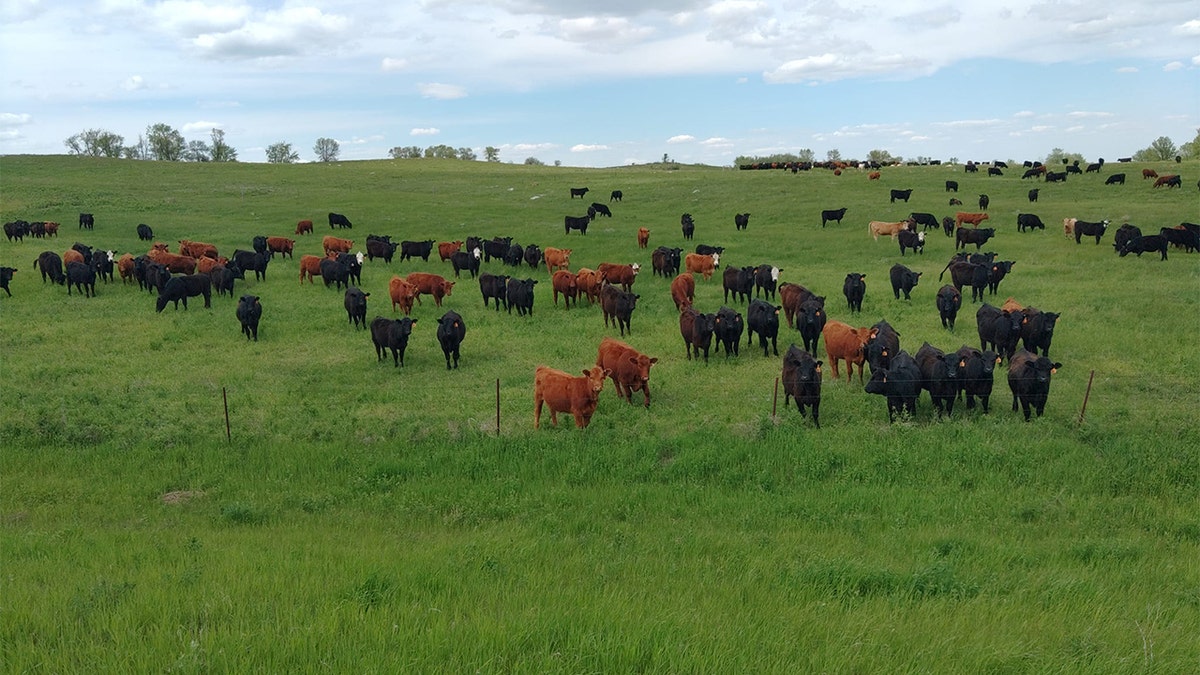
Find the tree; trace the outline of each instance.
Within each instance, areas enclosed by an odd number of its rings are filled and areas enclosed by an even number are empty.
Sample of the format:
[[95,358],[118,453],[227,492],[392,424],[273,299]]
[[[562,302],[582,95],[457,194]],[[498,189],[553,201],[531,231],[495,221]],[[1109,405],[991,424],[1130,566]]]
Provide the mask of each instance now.
[[389,156],[393,159],[418,159],[422,157],[422,149],[417,146],[408,146],[402,147],[398,146],[389,149]]
[[826,161],[833,162],[840,161],[841,159],[840,151],[836,149],[832,149],[827,151],[826,156]]
[[216,162],[237,162],[237,150],[225,143],[224,138],[225,134],[223,130],[216,128],[212,128],[211,133],[210,160]]
[[1045,164],[1051,167],[1058,166],[1065,163],[1081,163],[1085,160],[1082,155],[1078,153],[1069,153],[1058,147],[1052,149],[1045,159]]
[[525,159],[524,162],[525,165],[536,166],[544,166],[544,162],[543,162],[535,157],[530,156]]
[[186,147],[186,142],[181,133],[165,123],[157,123],[147,128],[146,137],[148,145],[150,158],[160,161],[179,161],[183,159]]
[[335,139],[322,137],[317,140],[313,148],[313,152],[317,156],[317,160],[321,162],[332,162],[337,160],[340,152],[340,147],[338,143]]
[[800,162],[812,163],[815,159],[815,154],[813,150],[809,148],[803,148],[798,152],[797,159]]
[[879,164],[889,164],[901,161],[901,158],[893,157],[888,151],[877,149],[869,151],[867,160],[871,162],[875,162]]
[[450,146],[444,144],[440,144],[435,146],[430,146],[425,149],[424,154],[424,158],[449,159],[453,159],[457,158],[457,151]]
[[112,132],[99,129],[89,129],[71,136],[64,141],[70,155],[117,158],[121,157],[123,149],[122,145],[124,141],[123,137]]
[[122,156],[127,159],[140,160],[145,160],[150,159],[148,145],[144,137],[139,135],[137,142],[134,145],[122,147]]
[[485,161],[488,162],[499,162],[499,150],[492,146],[487,146],[484,151]]
[[1157,161],[1173,159],[1179,151],[1169,137],[1161,136],[1151,143],[1149,147],[1139,151],[1134,154],[1134,159],[1138,161]]
[[1200,158],[1200,128],[1198,128],[1196,137],[1191,141],[1183,143],[1179,148],[1180,154],[1186,158]]
[[477,156],[471,147],[460,147],[457,151],[458,159],[468,161],[477,161]]
[[268,163],[277,163],[288,164],[297,162],[300,159],[298,153],[294,151],[290,143],[284,142],[278,142],[270,145],[266,150],[266,155]]
[[194,140],[188,143],[181,158],[185,161],[194,162],[205,162],[210,161],[211,149],[204,141]]

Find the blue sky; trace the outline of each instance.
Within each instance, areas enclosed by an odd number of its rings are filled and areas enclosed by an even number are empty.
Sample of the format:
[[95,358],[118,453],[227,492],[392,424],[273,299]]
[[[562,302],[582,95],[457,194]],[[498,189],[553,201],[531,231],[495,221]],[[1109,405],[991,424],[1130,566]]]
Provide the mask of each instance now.
[[558,0],[431,0],[385,4],[370,0],[0,0],[0,154],[62,154],[66,137],[92,127],[116,132],[130,145],[153,123],[167,123],[190,140],[208,141],[212,127],[221,128],[242,161],[264,161],[267,145],[285,140],[308,162],[317,137],[335,138],[345,160],[386,158],[389,147],[408,146],[498,147],[501,161],[521,163],[527,157],[574,166],[602,167],[662,159],[730,166],[736,157],[813,149],[820,159],[833,148],[849,159],[878,148],[906,158],[1041,159],[1055,146],[1091,159],[1127,156],[1165,134],[1179,144],[1194,139],[1200,124],[1200,5],[1193,0],[1046,0],[1011,2],[896,0],[873,4],[817,0]]

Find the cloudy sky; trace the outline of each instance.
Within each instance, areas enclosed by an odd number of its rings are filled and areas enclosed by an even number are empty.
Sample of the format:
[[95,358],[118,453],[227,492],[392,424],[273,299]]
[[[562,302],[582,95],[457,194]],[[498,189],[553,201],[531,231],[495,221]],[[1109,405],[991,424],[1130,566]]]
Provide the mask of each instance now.
[[62,154],[66,137],[92,127],[116,132],[130,145],[153,123],[168,123],[190,140],[209,140],[211,128],[221,128],[242,161],[265,161],[265,146],[285,140],[308,162],[317,137],[335,138],[345,160],[385,158],[394,146],[499,148],[501,161],[520,163],[527,157],[574,166],[614,166],[662,159],[730,166],[738,155],[758,156],[810,147],[822,160],[830,149],[858,158],[877,148],[908,158],[1038,159],[1057,146],[1093,159],[1127,156],[1165,134],[1179,144],[1193,139],[1200,124],[1200,4],[1193,0],[955,0],[889,0],[876,4],[838,0],[290,0],[0,0],[0,154]]

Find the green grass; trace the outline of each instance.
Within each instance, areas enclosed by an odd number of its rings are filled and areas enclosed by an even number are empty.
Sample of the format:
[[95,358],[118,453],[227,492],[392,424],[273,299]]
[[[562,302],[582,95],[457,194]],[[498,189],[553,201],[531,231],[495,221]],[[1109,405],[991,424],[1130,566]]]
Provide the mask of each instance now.
[[[0,297],[0,372],[7,395],[0,428],[0,662],[6,672],[144,671],[523,672],[1194,672],[1200,665],[1200,423],[1196,420],[1200,273],[1197,254],[1118,259],[1107,235],[1099,246],[1063,239],[1062,217],[1132,222],[1146,231],[1200,219],[1193,163],[1148,166],[1181,173],[1192,190],[1155,190],[1137,178],[1144,164],[1105,167],[1130,175],[1127,186],[1104,186],[1095,174],[1044,187],[1038,205],[1026,202],[1030,181],[963,175],[959,167],[897,167],[870,183],[864,174],[745,172],[703,167],[589,170],[421,160],[287,166],[173,164],[52,157],[0,158],[1,216],[63,223],[59,240],[0,241],[0,264],[18,267],[12,298]],[[74,241],[140,254],[134,226],[149,223],[160,241],[202,239],[230,252],[259,235],[289,235],[301,217],[317,222],[317,236],[300,239],[296,253],[318,253],[326,211],[348,214],[360,245],[368,232],[413,239],[511,235],[520,243],[572,247],[572,269],[605,261],[643,263],[630,343],[660,360],[651,373],[652,408],[619,404],[609,386],[589,429],[532,429],[532,370],[539,362],[574,372],[591,365],[605,328],[597,308],[554,308],[545,270],[521,272],[540,280],[532,318],[483,309],[476,283],[464,276],[446,303],[469,323],[460,369],[447,372],[433,333],[439,310],[426,298],[402,369],[376,362],[368,334],[348,326],[340,292],[297,283],[296,262],[275,260],[265,282],[239,281],[237,292],[260,294],[265,310],[258,343],[242,338],[230,298],[155,315],[152,296],[117,283],[86,300],[44,284],[28,264],[43,250],[64,251]],[[871,241],[865,222],[920,211],[952,215],[942,183],[957,179],[968,211],[983,191],[999,234],[987,248],[1018,262],[998,295],[1062,313],[1051,355],[1060,362],[1045,417],[1022,423],[1000,374],[988,416],[961,408],[939,421],[923,397],[915,419],[888,425],[884,401],[826,373],[820,431],[793,409],[771,414],[780,359],[743,344],[740,358],[687,362],[665,280],[650,275],[648,253],[634,246],[637,227],[651,228],[651,245],[681,245],[679,214],[696,216],[696,241],[726,246],[725,265],[778,264],[785,278],[828,296],[830,317],[860,326],[887,318],[912,352],[925,340],[947,351],[976,342],[973,305],[964,308],[954,335],[941,329],[933,299],[953,243],[932,232],[924,255],[902,259],[924,275],[910,302],[893,300],[886,270],[901,258],[891,240]],[[627,196],[585,236],[562,233],[562,215],[583,213],[566,188],[587,185],[597,202],[618,188]],[[370,315],[391,315],[386,297],[391,274],[450,269],[434,260],[365,266]],[[863,314],[848,315],[839,288],[850,270],[869,274]],[[711,312],[721,304],[721,281],[698,282],[698,305]],[[1016,234],[1018,212],[1038,213],[1050,230]],[[845,223],[820,229],[820,209],[849,206]],[[80,210],[97,214],[94,233],[74,229]],[[892,188],[915,188],[911,204],[887,202]],[[749,230],[734,232],[732,214],[749,211]],[[232,443],[226,442],[222,392],[228,394]],[[500,435],[495,433],[497,379],[501,396]],[[1094,370],[1086,419],[1077,419]],[[781,348],[799,337],[784,328]]]

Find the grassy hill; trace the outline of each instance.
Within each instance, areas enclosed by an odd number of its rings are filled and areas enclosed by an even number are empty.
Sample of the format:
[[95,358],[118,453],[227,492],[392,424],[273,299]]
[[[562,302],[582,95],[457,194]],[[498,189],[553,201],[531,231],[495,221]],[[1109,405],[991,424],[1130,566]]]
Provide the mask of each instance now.
[[[81,670],[754,671],[1187,671],[1200,659],[1200,515],[1200,426],[1196,414],[1200,273],[1197,254],[1117,258],[1109,235],[1098,245],[1063,238],[1063,217],[1135,223],[1145,231],[1200,220],[1196,164],[1114,165],[1058,185],[964,173],[956,166],[887,168],[876,182],[864,173],[745,171],[703,167],[580,169],[423,160],[297,165],[152,163],[56,157],[0,157],[0,208],[3,218],[62,222],[59,240],[0,241],[0,264],[18,268],[10,297],[0,297],[0,370],[7,392],[0,453],[0,654],[13,672]],[[275,259],[264,282],[240,281],[236,292],[260,295],[265,310],[257,344],[242,337],[230,298],[156,314],[152,295],[117,282],[87,300],[43,282],[29,264],[42,250],[64,251],[74,241],[138,255],[137,223],[150,224],[158,241],[203,240],[228,253],[261,235],[292,235],[297,219],[313,219],[317,235],[298,238],[296,254],[318,254],[328,211],[347,214],[359,249],[368,233],[438,241],[509,235],[520,243],[573,248],[572,270],[606,261],[642,263],[629,343],[660,360],[651,372],[652,408],[620,403],[609,385],[590,428],[532,429],[532,370],[540,363],[575,372],[592,364],[605,327],[598,307],[554,307],[545,268],[518,272],[539,281],[532,318],[483,308],[477,283],[464,275],[441,309],[425,297],[403,368],[376,362],[369,335],[348,325],[339,291],[298,283],[296,261]],[[634,233],[647,226],[653,246],[724,245],[723,267],[775,263],[789,280],[827,296],[830,318],[864,327],[886,318],[911,353],[926,341],[947,351],[976,342],[974,306],[965,302],[955,334],[942,329],[933,301],[954,242],[932,231],[923,256],[866,235],[867,220],[900,220],[913,210],[951,216],[947,180],[958,180],[965,211],[985,192],[996,237],[985,249],[1017,263],[997,296],[1062,313],[1051,354],[1060,363],[1044,418],[1022,423],[999,370],[990,415],[962,408],[939,421],[924,396],[915,419],[889,424],[883,400],[825,370],[821,430],[773,399],[781,359],[744,343],[739,357],[687,361],[666,279],[654,277]],[[370,294],[368,317],[391,315],[386,286],[392,275],[424,271],[453,275],[434,255],[429,261],[367,262],[361,287]],[[434,336],[435,319],[451,307],[469,324],[460,369],[448,372]],[[626,197],[584,235],[563,233],[562,221],[618,188]],[[886,273],[898,261],[924,273],[911,301],[894,300]],[[862,315],[847,312],[840,288],[848,271],[869,275]],[[1184,175],[1184,190],[1153,189],[1139,177],[1144,166]],[[723,302],[720,279],[696,283],[699,309],[714,312]],[[1049,230],[1017,234],[1016,215],[1038,213]],[[820,209],[849,207],[844,223],[820,228]],[[683,243],[678,218],[687,211],[697,220],[696,240]],[[888,202],[890,188],[914,188],[911,203]],[[75,228],[81,211],[95,213],[95,231]],[[733,230],[738,212],[752,213],[747,231]],[[1124,186],[1102,185],[1117,170],[1129,174]],[[570,200],[567,188],[584,186],[589,200]],[[800,339],[784,325],[779,349]]]

